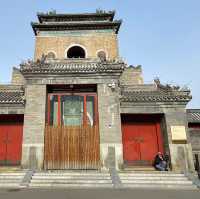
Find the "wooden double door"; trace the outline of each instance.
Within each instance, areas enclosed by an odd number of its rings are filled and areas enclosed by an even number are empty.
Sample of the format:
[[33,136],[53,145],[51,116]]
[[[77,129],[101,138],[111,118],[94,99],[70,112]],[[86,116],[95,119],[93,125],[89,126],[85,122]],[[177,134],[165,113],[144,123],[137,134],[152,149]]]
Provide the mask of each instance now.
[[20,165],[21,160],[22,146],[23,125],[24,124],[0,124],[0,165],[3,166],[15,166]]
[[53,93],[49,94],[48,99],[48,121],[45,130],[45,154],[44,165],[45,169],[98,169],[100,161],[100,145],[99,141],[98,120],[97,101],[97,97],[96,93],[82,93],[75,92],[71,93]]
[[123,142],[123,153],[124,161],[125,165],[132,166],[148,166],[152,165],[154,158],[158,151],[163,152],[162,138],[161,135],[160,125],[159,123],[151,122],[135,122],[137,123],[131,122],[133,123],[128,123],[122,124]]

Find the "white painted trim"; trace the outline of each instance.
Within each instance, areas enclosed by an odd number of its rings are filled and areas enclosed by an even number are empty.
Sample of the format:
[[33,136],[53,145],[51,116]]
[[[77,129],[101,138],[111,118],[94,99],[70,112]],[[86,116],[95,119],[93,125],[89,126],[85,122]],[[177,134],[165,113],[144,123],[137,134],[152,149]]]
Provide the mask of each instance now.
[[72,43],[74,44],[69,45],[67,49],[65,50],[64,55],[65,58],[68,58],[67,55],[68,50],[73,47],[76,46],[78,46],[84,49],[85,53],[85,58],[89,57],[88,56],[88,53],[86,48],[84,48],[86,47],[80,44]]
[[27,144],[22,144],[23,147],[43,147],[45,145],[42,143],[29,143],[31,144],[25,143]]
[[100,49],[96,51],[96,56],[98,59],[98,53],[101,51],[105,52],[106,56],[106,60],[108,60],[108,52],[104,49]]

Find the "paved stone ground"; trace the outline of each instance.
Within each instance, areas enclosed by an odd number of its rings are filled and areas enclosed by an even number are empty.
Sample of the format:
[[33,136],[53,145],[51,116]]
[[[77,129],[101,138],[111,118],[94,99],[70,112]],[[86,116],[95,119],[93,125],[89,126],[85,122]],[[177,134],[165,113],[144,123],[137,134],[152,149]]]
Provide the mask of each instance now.
[[100,189],[86,190],[88,189],[80,190],[74,189],[68,190],[58,189],[54,190],[48,189],[44,190],[34,189],[28,190],[0,190],[0,199],[9,199],[13,198],[18,199],[37,199],[35,198],[41,199],[39,198],[46,199],[132,199],[136,198],[143,199],[155,199],[159,198],[166,199],[188,199],[190,198],[195,199],[199,199],[200,197],[200,191],[187,191],[165,190],[144,190],[140,189],[136,190],[130,189],[117,190],[105,189]]

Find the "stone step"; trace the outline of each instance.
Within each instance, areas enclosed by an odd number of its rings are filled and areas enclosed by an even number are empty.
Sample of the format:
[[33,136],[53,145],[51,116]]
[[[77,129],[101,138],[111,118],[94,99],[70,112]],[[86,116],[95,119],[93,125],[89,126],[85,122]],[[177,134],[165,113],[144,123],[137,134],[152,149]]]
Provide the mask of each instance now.
[[[104,188],[108,187],[112,188],[114,186],[111,177],[109,173],[91,172],[36,172],[32,177],[32,179],[29,185],[32,188],[41,188],[39,187],[48,188],[55,187],[60,188],[64,187],[65,188]],[[165,189],[175,189],[192,190],[197,189],[196,187],[184,174],[171,172],[119,172],[119,176],[122,183],[122,188],[142,188]]]
[[60,184],[62,183],[57,184],[51,183],[46,183],[44,184],[40,183],[34,184],[36,183],[31,183],[29,186],[29,187],[34,188],[50,188],[55,187],[60,188],[64,187],[62,188],[112,188],[113,186],[113,184],[109,183],[98,184],[92,183],[83,183],[85,184],[81,183],[73,183],[67,184],[69,183],[64,183]]
[[110,174],[108,173],[35,173],[34,176],[110,176]]
[[84,183],[82,184],[87,183],[87,184],[90,183],[100,184],[105,183],[112,183],[112,180],[106,180],[92,179],[94,180],[86,179],[77,180],[75,179],[66,180],[56,179],[57,180],[53,179],[42,179],[44,180],[38,179],[40,180],[36,179],[32,179],[31,182],[32,183],[57,183],[61,184],[64,183],[62,184],[67,183]]
[[7,183],[0,183],[0,188],[20,188],[20,183],[9,183],[5,182]]
[[130,166],[126,167],[122,170],[130,172],[140,171],[145,172],[149,171],[153,172],[156,171],[154,167],[148,166]]
[[36,172],[32,177],[31,183],[28,185],[31,187],[36,187],[34,188],[41,187],[56,187],[75,188],[100,188],[113,187],[112,181],[109,173],[91,172],[40,172]]
[[136,171],[133,170],[129,171],[125,170],[121,170],[121,171],[118,172],[121,173],[152,173],[150,174],[158,173],[165,174],[163,173],[168,174],[181,174],[183,173],[176,171],[178,172],[174,171],[156,171],[158,170],[150,171],[142,171],[134,170]]
[[163,177],[161,176],[166,177],[164,176],[169,177],[183,177],[186,175],[182,174],[168,174],[162,173],[164,174],[160,173],[156,174],[150,173],[119,173],[119,176],[152,176],[150,177],[159,176]]
[[4,175],[0,176],[0,180],[9,179],[20,179],[24,177],[25,175],[26,174],[22,175]]
[[2,167],[1,165],[0,170],[0,174],[1,172],[5,172],[9,173],[10,171],[10,173],[17,172],[23,172],[27,170],[25,169],[22,170],[20,167]]
[[149,183],[143,184],[134,183],[130,184],[123,184],[123,188],[128,188],[143,189],[168,189],[183,190],[197,190],[198,188],[196,186],[192,185],[183,185],[167,184],[156,184],[152,183],[148,184]]
[[163,178],[178,179],[183,179],[188,177],[184,176],[159,176],[161,175],[157,176],[155,176],[151,175],[153,176],[147,175],[148,176],[142,175],[134,175],[136,176],[130,175],[131,176],[125,175],[126,176],[122,175],[119,175],[120,178]]
[[0,178],[7,177],[22,177],[26,174],[24,173],[19,173],[21,174],[17,173],[16,174],[14,173],[11,174],[7,173],[0,173]]
[[5,179],[0,179],[0,183],[3,182],[8,181],[6,182],[18,181],[18,182],[22,181],[23,178],[3,178]]
[[9,172],[3,171],[5,172],[0,172],[0,188],[19,188],[22,181],[25,175],[26,174],[24,170],[22,171],[18,171],[14,172],[16,171]]
[[165,180],[160,181],[162,180],[122,180],[120,181],[124,184],[135,184],[133,183],[142,184],[152,184],[150,183],[155,184],[178,184],[176,185],[181,184],[179,185],[184,184],[193,184],[192,181],[186,180],[188,181],[181,181]]
[[145,176],[147,177],[143,176],[137,176],[133,177],[135,176],[132,176],[128,177],[130,176],[126,176],[124,177],[120,177],[121,180],[167,180],[180,181],[184,181],[189,179],[185,177],[156,177],[158,176],[154,177]]
[[111,179],[111,177],[109,176],[86,176],[88,177],[82,176],[32,176],[32,179],[42,179],[40,180],[47,179],[67,179],[65,180],[72,179],[78,179],[76,180],[83,179],[87,179],[85,178],[93,180],[94,178],[94,180],[98,179],[96,180],[101,179],[105,179],[103,180]]

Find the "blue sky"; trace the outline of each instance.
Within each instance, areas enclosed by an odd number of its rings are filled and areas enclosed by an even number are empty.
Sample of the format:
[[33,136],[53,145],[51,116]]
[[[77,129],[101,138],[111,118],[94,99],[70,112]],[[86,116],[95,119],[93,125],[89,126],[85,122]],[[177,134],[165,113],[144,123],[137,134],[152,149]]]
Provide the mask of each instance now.
[[30,26],[30,21],[36,21],[36,12],[46,12],[52,10],[63,13],[86,12],[93,12],[99,8],[107,10],[117,10],[116,19],[123,19],[123,23],[119,35],[119,42],[120,54],[128,64],[136,65],[140,63],[143,67],[144,78],[146,83],[151,83],[154,77],[159,77],[162,83],[170,83],[182,86],[188,86],[192,91],[193,99],[188,106],[190,108],[200,108],[200,40],[200,1],[198,0],[113,0],[46,0],[42,1],[36,0],[7,0],[1,2],[0,23],[1,24],[0,31],[0,83],[8,83],[10,80],[12,67],[19,65],[21,61],[33,57],[34,51],[34,35]]

